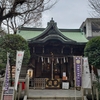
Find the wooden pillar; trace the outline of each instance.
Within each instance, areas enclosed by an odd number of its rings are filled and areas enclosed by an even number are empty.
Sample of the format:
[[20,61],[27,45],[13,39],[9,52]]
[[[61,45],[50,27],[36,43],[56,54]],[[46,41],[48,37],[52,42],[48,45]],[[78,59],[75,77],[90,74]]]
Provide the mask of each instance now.
[[52,80],[53,78],[53,69],[54,57],[53,53],[51,53],[52,59],[52,70],[51,73],[52,71],[51,75]]
[[70,68],[69,69],[70,75],[69,73],[71,87],[75,86],[74,85],[74,81],[73,83],[74,79],[74,68],[73,61],[73,57],[69,57],[68,61],[68,65]]

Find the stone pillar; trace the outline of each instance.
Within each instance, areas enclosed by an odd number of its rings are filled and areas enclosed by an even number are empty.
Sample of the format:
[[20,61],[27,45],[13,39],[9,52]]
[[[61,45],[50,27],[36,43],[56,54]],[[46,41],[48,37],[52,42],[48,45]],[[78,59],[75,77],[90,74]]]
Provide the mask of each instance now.
[[20,98],[22,90],[22,83],[19,84],[18,96],[18,100],[20,100]]
[[25,95],[27,95],[28,97],[29,91],[29,76],[27,74],[25,81],[25,86],[26,84],[25,91]]

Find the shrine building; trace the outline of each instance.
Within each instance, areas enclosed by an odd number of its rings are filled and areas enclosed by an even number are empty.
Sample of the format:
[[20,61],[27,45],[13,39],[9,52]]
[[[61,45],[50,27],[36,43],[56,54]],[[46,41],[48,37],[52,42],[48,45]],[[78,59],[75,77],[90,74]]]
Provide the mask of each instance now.
[[[47,23],[47,27],[45,28],[33,28],[23,27],[19,28],[18,33],[20,35],[29,42],[29,47],[31,56],[27,70],[28,73],[30,77],[30,80],[33,80],[29,83],[35,88],[55,88],[59,89],[63,88],[62,86],[62,82],[68,82],[69,86],[69,88],[72,87],[74,87],[74,68],[73,57],[76,56],[83,56],[84,48],[86,44],[88,41],[85,36],[84,32],[80,29],[60,29],[57,27],[57,23],[52,19]],[[33,81],[33,85],[32,83]]]

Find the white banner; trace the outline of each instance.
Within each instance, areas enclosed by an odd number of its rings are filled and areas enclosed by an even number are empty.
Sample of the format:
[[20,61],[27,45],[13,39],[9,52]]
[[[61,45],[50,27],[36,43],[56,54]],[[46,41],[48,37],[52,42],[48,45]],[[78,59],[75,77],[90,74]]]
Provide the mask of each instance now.
[[89,69],[88,58],[87,57],[83,57],[83,67],[82,80],[82,87],[85,88],[91,88],[91,75]]
[[24,51],[17,51],[16,58],[16,65],[15,78],[15,90],[17,90],[17,88],[19,77],[20,72],[22,64],[24,53]]
[[[91,64],[91,76],[92,82],[96,82],[97,80],[96,75],[94,73],[93,66]],[[98,70],[97,71],[98,73]]]

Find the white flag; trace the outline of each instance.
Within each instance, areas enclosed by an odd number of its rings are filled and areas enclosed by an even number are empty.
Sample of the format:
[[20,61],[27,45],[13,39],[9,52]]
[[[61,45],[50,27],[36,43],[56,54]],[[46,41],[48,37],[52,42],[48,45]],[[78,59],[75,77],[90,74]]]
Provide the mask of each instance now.
[[57,57],[57,63],[59,63],[59,59]]
[[88,58],[87,57],[83,57],[83,67],[82,80],[82,87],[85,88],[91,88],[91,75],[89,69]]
[[66,63],[65,57],[63,59],[65,64],[65,61]]
[[48,56],[48,63],[50,63],[50,60]]
[[43,62],[43,57],[41,57],[41,61]]
[[17,83],[18,85],[19,76],[22,64],[24,53],[24,51],[17,51],[16,58],[16,65],[15,78],[15,90],[17,90]]

